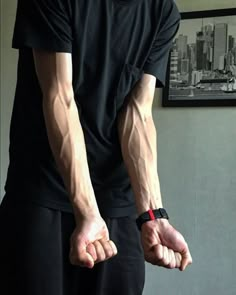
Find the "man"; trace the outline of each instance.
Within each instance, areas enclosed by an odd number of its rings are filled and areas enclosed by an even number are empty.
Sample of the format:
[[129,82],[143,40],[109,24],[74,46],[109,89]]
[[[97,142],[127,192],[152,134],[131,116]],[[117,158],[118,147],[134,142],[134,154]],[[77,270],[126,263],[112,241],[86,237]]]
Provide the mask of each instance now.
[[[18,74],[10,137],[10,162],[6,186],[6,194],[1,205],[0,220],[1,243],[0,248],[0,294],[51,295],[57,294],[70,295],[77,294],[106,295],[110,294],[137,295],[142,294],[144,282],[144,258],[150,263],[168,268],[178,268],[183,271],[192,261],[188,247],[182,235],[171,226],[162,204],[157,168],[156,134],[151,111],[155,88],[164,85],[169,50],[179,24],[179,14],[173,0],[19,0],[13,42],[13,47],[19,49]],[[136,226],[136,216],[140,231]]]

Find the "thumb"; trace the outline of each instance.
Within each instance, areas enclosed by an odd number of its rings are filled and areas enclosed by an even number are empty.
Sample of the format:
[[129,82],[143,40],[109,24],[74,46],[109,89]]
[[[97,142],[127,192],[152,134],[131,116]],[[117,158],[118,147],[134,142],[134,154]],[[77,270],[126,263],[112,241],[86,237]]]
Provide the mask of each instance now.
[[83,261],[81,265],[82,266],[89,268],[93,268],[94,266],[94,261],[92,257],[89,253],[85,253],[85,255]]
[[94,261],[92,256],[87,252],[85,247],[80,248],[79,246],[77,250],[77,251],[72,247],[71,246],[70,254],[70,258],[71,264],[75,265],[79,265],[82,267],[93,268],[94,266]]
[[190,265],[192,262],[192,258],[188,247],[186,244],[186,248],[183,250],[181,254],[182,258],[180,269],[182,271],[184,271],[188,265]]
[[165,243],[167,247],[180,254],[181,256],[181,263],[180,270],[183,271],[188,265],[192,263],[192,258],[187,244],[184,238],[180,233],[175,230],[172,234],[170,239],[166,239]]

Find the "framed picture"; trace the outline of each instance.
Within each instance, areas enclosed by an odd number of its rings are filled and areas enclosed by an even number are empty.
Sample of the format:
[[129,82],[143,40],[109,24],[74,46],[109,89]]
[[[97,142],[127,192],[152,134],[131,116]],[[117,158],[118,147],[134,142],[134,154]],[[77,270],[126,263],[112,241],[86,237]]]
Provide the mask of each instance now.
[[166,86],[163,91],[163,107],[212,106],[236,106],[236,8],[228,9],[191,12],[186,12],[181,14],[182,18],[179,30],[174,40],[172,49],[170,55],[166,81]]

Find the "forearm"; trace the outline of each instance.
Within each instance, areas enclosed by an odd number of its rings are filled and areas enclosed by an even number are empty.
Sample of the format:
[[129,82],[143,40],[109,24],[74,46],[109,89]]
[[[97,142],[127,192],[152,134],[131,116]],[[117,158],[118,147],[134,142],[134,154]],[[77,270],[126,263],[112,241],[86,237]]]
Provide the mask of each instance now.
[[[154,209],[162,207],[162,203],[159,180],[157,169],[157,154],[156,135],[156,131],[151,112],[143,112],[143,111],[138,101],[133,97],[124,109],[123,109],[119,115],[118,124],[119,133],[123,157],[130,177],[132,186],[135,196],[138,213],[140,214],[150,209]],[[137,95],[141,91],[136,91],[131,95]]]
[[44,97],[43,104],[43,108],[50,145],[59,169],[69,194],[70,199],[75,213],[76,218],[80,219],[80,217],[89,214],[98,213],[98,209],[90,177],[87,159],[84,137],[80,122],[77,108],[73,97],[70,97],[74,94],[73,93],[66,99],[59,94],[57,94],[53,99]]

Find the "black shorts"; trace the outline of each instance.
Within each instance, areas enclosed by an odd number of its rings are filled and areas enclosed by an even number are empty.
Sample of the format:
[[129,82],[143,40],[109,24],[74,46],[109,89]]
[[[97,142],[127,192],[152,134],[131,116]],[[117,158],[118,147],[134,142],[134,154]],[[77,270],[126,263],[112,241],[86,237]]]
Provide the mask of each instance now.
[[15,295],[19,294],[30,295],[136,295],[142,294],[144,283],[144,275],[145,269],[142,248],[140,242],[140,235],[135,223],[134,217],[111,218],[105,219],[110,233],[110,238],[116,243],[119,255],[105,262],[97,264],[92,270],[71,265],[69,261],[69,245],[70,238],[75,226],[74,218],[72,214],[37,206],[33,204],[10,204],[5,197],[0,207],[0,295]]

